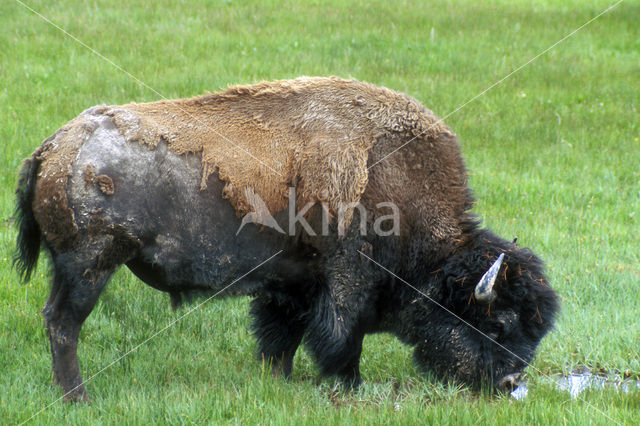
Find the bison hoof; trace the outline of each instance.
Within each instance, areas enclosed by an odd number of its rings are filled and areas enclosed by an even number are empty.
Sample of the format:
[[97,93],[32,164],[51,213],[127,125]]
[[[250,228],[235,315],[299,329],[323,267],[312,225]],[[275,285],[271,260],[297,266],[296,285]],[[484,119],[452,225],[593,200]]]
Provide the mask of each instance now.
[[72,391],[65,394],[64,399],[65,403],[86,403],[90,405],[91,401],[84,389],[77,389]]
[[357,377],[342,377],[340,380],[343,390],[349,392],[354,392],[358,390],[362,382],[362,380],[360,376],[355,376]]

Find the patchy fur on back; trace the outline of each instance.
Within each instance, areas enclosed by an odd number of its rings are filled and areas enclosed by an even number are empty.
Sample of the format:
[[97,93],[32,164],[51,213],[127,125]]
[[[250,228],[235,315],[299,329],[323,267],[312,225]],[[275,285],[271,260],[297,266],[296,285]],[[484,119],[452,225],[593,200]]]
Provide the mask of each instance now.
[[[308,203],[323,202],[332,216],[337,216],[340,203],[364,203],[371,212],[378,202],[392,202],[407,209],[402,212],[402,220],[411,222],[401,229],[427,229],[432,237],[442,241],[462,234],[459,223],[449,218],[464,220],[464,213],[471,205],[471,196],[466,193],[466,175],[454,133],[418,102],[409,96],[366,83],[338,78],[303,78],[231,87],[225,91],[187,99],[91,108],[65,126],[36,153],[42,161],[41,177],[54,173],[57,178],[45,180],[55,187],[39,189],[46,195],[43,199],[59,203],[66,217],[53,219],[44,205],[39,217],[51,223],[51,238],[71,245],[74,232],[72,212],[65,209],[64,187],[71,163],[80,145],[90,136],[97,117],[108,116],[126,140],[155,149],[162,140],[177,155],[199,154],[202,165],[201,189],[206,188],[208,177],[217,169],[219,178],[225,182],[223,193],[241,217],[252,210],[245,191],[249,187],[264,200],[271,213],[283,211],[288,205],[288,187],[295,187],[299,209]],[[401,147],[399,151],[370,170],[366,168]],[[350,223],[352,208],[345,211],[345,224]],[[363,200],[367,185],[372,188]],[[453,181],[450,177],[460,177],[460,181]]]
[[325,202],[333,215],[338,212],[338,203],[359,203],[368,181],[367,164],[370,150],[380,137],[392,133],[401,133],[413,137],[434,137],[441,133],[451,133],[434,115],[408,96],[368,84],[334,78],[301,78],[291,80],[232,87],[222,92],[188,99],[100,108],[96,112],[111,116],[127,140],[144,144],[153,149],[162,140],[167,142],[170,150],[177,154],[201,154],[203,171],[201,187],[205,187],[210,174],[218,168],[220,178],[225,181],[224,196],[229,199],[240,217],[251,210],[245,196],[245,189],[250,186],[265,202],[270,211],[277,212],[287,208],[289,186],[296,187],[300,207],[310,202]]

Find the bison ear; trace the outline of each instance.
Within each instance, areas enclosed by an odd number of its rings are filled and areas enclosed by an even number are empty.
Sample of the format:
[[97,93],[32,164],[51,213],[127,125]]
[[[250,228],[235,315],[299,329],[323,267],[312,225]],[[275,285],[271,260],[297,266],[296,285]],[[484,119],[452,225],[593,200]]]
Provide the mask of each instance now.
[[497,260],[493,264],[485,273],[475,287],[474,294],[475,299],[480,303],[485,304],[489,304],[494,301],[497,296],[497,294],[493,288],[504,257],[504,253],[501,253]]

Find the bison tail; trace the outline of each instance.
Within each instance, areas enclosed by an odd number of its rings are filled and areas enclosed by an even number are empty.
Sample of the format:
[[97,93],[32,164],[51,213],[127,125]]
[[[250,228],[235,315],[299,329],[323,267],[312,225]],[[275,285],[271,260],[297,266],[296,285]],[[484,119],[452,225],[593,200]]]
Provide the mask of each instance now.
[[34,157],[25,161],[19,173],[18,182],[18,187],[16,191],[17,199],[16,213],[15,214],[18,228],[17,247],[17,252],[14,258],[13,262],[24,282],[28,281],[36,265],[39,256],[41,240],[41,235],[40,228],[35,218],[32,205],[34,198],[36,180],[40,161]]

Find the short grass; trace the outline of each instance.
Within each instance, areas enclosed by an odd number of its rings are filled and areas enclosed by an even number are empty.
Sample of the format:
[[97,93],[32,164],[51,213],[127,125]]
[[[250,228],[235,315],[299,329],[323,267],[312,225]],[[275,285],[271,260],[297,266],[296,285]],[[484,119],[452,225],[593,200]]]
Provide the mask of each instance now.
[[[385,334],[366,338],[362,364],[365,387],[355,395],[336,392],[331,381],[320,381],[311,358],[301,350],[292,381],[273,380],[254,359],[255,344],[248,330],[247,298],[212,301],[101,373],[103,368],[189,309],[172,312],[166,296],[145,286],[123,270],[117,274],[83,329],[79,353],[93,405],[66,405],[56,401],[62,393],[51,385],[50,358],[40,313],[49,289],[45,259],[30,283],[21,286],[10,266],[16,234],[12,222],[15,178],[22,159],[57,128],[91,105],[157,100],[159,96],[57,30],[13,0],[0,4],[0,371],[0,418],[3,423],[21,422],[53,403],[32,420],[39,423],[97,424],[102,423],[455,423],[635,423],[640,413],[640,392],[585,392],[578,401],[544,381],[545,375],[570,372],[576,365],[640,375],[640,119],[640,6],[631,0],[625,2],[445,120],[459,135],[478,201],[475,209],[490,227],[506,237],[516,236],[546,259],[550,280],[562,299],[562,312],[556,328],[544,341],[529,372],[530,395],[523,401],[468,392],[420,375],[411,363],[411,350]],[[292,2],[49,1],[27,0],[29,5],[168,98],[191,96],[235,84],[310,75],[354,77],[411,94],[442,117],[611,5],[610,1],[510,1],[354,2],[332,1]]]

